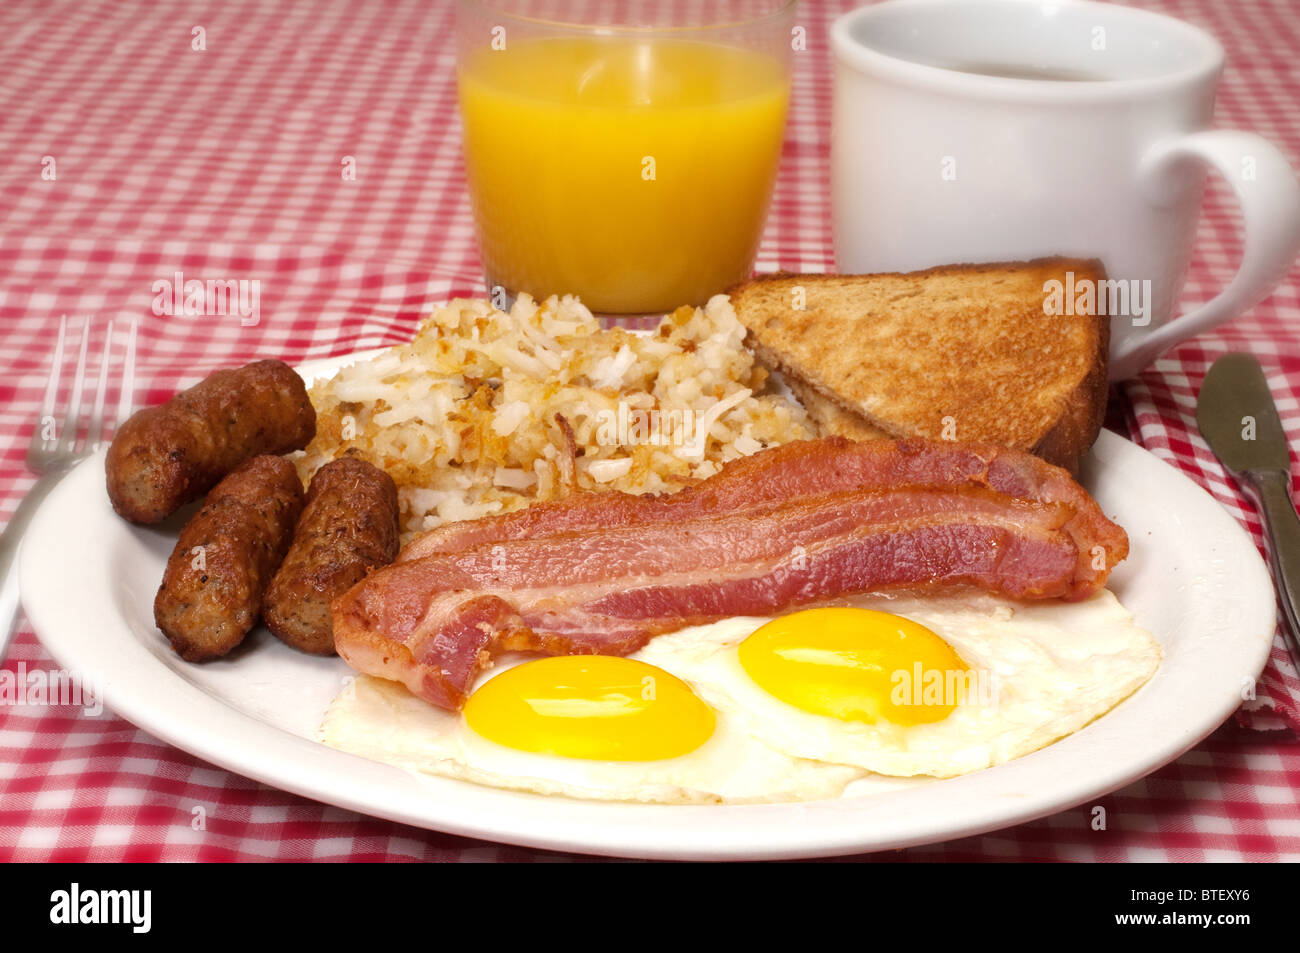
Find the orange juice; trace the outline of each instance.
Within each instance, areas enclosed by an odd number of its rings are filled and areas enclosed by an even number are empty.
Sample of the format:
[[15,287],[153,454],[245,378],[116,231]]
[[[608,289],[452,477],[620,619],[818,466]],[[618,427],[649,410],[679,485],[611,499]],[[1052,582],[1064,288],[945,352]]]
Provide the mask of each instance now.
[[511,293],[575,293],[596,312],[632,313],[668,310],[682,304],[696,304],[749,275],[779,159],[788,94],[786,66],[775,58],[746,49],[682,40],[611,37],[564,37],[515,41],[504,50],[479,49],[460,63],[459,84],[468,176],[486,274]]

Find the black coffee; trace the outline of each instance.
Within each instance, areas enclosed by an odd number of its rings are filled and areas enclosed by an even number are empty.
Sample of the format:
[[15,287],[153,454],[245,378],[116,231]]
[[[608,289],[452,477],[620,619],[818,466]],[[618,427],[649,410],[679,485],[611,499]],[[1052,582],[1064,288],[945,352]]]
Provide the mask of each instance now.
[[1102,81],[1110,77],[1088,71],[991,62],[967,62],[935,61],[927,64],[954,71],[995,77],[1066,82],[1091,82]]

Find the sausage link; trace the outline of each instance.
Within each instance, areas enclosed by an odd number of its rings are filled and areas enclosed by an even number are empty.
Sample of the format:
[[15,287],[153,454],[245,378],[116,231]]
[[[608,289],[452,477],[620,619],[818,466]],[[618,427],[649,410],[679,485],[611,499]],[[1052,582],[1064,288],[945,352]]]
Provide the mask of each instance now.
[[370,569],[393,562],[399,547],[398,504],[396,485],[387,473],[359,459],[345,457],[323,466],[311,480],[306,506],[299,521],[289,553],[270,584],[264,607],[264,620],[271,631],[290,646],[312,654],[330,655],[335,653],[330,606],[333,600],[365,576]]
[[289,547],[295,523],[303,507],[303,490],[294,465],[280,456],[257,456],[237,468],[215,487],[201,509],[185,526],[170,557],[154,605],[155,620],[178,654],[187,661],[204,661],[223,656],[240,643],[258,619],[265,589]]
[[218,371],[162,405],[141,410],[124,422],[108,450],[106,465],[108,495],[117,514],[132,522],[148,524],[160,522],[186,503],[199,498],[239,465],[258,454],[280,454],[304,448],[315,435],[315,413],[302,380],[294,370],[280,361],[265,360],[236,369]]

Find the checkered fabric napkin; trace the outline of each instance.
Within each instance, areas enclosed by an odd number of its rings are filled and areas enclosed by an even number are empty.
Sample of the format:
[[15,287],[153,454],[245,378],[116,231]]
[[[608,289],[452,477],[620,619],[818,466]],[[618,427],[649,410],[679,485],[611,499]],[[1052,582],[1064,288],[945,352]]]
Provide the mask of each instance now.
[[[137,405],[159,402],[216,368],[271,355],[292,362],[405,341],[421,315],[450,296],[484,294],[459,152],[451,5],[405,0],[390,3],[247,0],[217,6],[177,0],[88,0],[0,5],[0,331],[0,521],[6,520],[32,482],[22,456],[37,415],[61,315],[74,339],[87,324],[97,346],[112,326],[119,352],[132,321],[139,334]],[[64,707],[0,707],[0,860],[193,860],[325,859],[542,860],[563,855],[487,845],[374,820],[280,792],[195,760],[115,717]],[[1105,799],[1107,830],[1093,830],[1093,804],[995,834],[887,855],[901,859],[1191,860],[1300,858],[1298,679],[1279,643],[1261,685],[1256,713],[1228,725],[1175,763]],[[1205,486],[1260,541],[1259,520],[1195,431],[1193,402],[1208,364],[1227,350],[1248,350],[1262,359],[1289,433],[1300,436],[1300,272],[1293,271],[1278,293],[1227,327],[1177,349],[1113,395],[1110,423]],[[819,272],[833,268],[828,221],[829,22],[849,4],[804,1],[797,20],[808,29],[809,49],[797,54],[793,101],[780,178],[757,269]],[[1224,5],[1210,0],[1140,3],[1206,26],[1229,52],[1216,115],[1219,126],[1256,130],[1300,160],[1300,10],[1289,0]],[[260,323],[242,328],[237,317],[155,318],[153,282],[184,278],[261,281]],[[1182,308],[1202,303],[1227,283],[1240,253],[1236,206],[1228,189],[1212,181]],[[24,622],[4,666],[12,671],[54,666]]]

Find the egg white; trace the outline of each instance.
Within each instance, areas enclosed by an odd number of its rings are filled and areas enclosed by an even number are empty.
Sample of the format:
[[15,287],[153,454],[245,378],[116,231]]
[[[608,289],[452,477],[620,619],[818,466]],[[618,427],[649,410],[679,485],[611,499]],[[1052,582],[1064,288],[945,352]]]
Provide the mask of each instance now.
[[921,623],[949,644],[970,668],[985,675],[989,695],[966,700],[941,722],[904,726],[881,720],[871,724],[810,713],[772,696],[752,680],[739,662],[736,646],[768,619],[736,618],[660,636],[638,654],[642,660],[665,669],[688,683],[715,710],[743,724],[745,732],[794,757],[855,766],[880,775],[950,777],[986,768],[1029,753],[1077,731],[1121,702],[1151,678],[1162,659],[1159,646],[1107,589],[1078,603],[1008,601],[979,593],[940,597],[869,597],[852,600],[853,605],[894,613]]
[[[359,675],[330,705],[321,727],[318,739],[332,747],[419,773],[438,775],[501,788],[586,799],[662,803],[734,803],[814,800],[839,796],[847,784],[865,774],[860,768],[801,759],[784,754],[747,734],[736,719],[719,711],[713,736],[697,749],[679,757],[651,761],[600,761],[526,752],[504,746],[476,734],[459,714],[432,707],[397,683]],[[498,666],[488,677],[494,677],[512,666]]]

